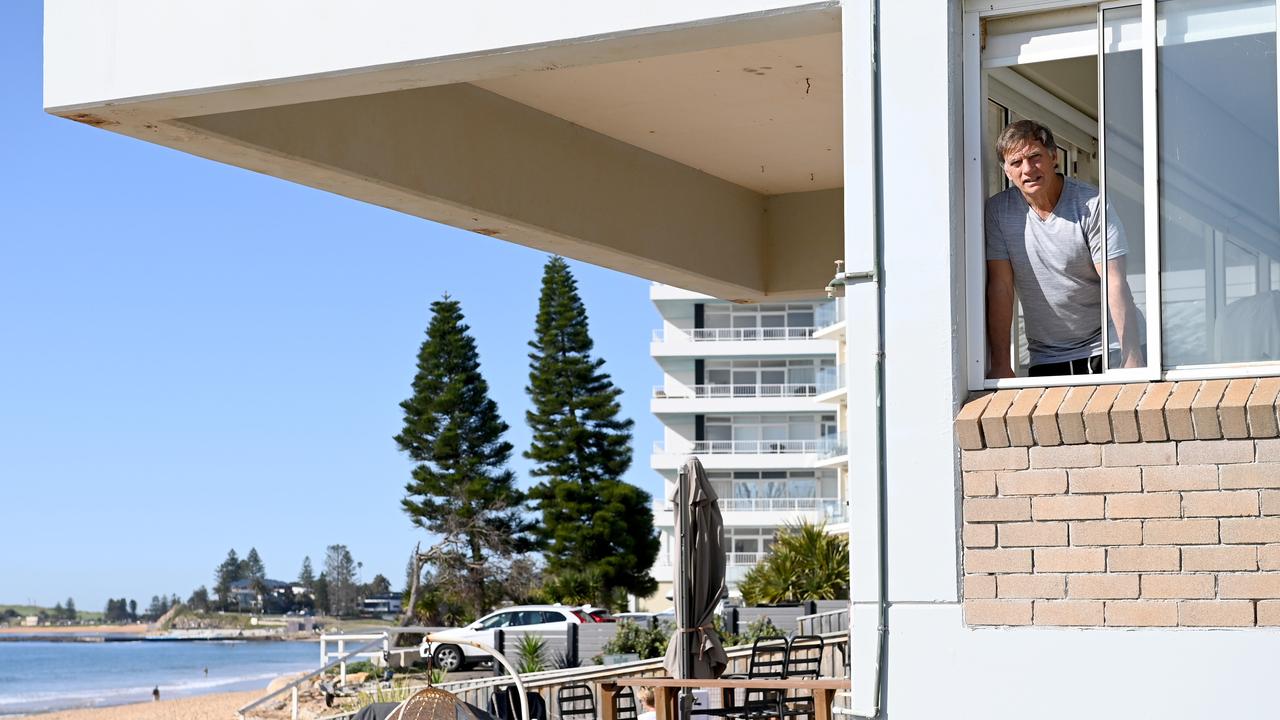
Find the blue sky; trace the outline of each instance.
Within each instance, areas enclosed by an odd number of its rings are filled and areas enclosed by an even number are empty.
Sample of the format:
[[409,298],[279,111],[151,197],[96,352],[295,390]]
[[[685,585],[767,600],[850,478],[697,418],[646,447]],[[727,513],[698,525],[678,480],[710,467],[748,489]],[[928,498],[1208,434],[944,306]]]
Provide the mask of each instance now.
[[[346,543],[369,579],[381,572],[398,588],[417,533],[398,507],[410,466],[393,444],[432,302],[446,292],[459,299],[478,344],[482,366],[517,450],[512,466],[527,487],[529,463],[517,456],[530,440],[524,421],[527,353],[545,254],[55,118],[41,111],[41,4],[36,0],[0,2],[0,60],[9,77],[0,87],[0,603],[55,604],[71,596],[81,609],[101,609],[109,597],[134,597],[144,606],[155,593],[188,595],[197,585],[212,585],[213,569],[233,546],[242,555],[255,545],[272,577],[292,579],[306,554],[320,567],[326,544]],[[635,459],[627,479],[654,494],[660,489],[647,452],[662,430],[648,410],[648,389],[661,379],[647,352],[651,329],[659,324],[645,280],[573,262],[599,355],[623,392],[624,414],[636,420]]]

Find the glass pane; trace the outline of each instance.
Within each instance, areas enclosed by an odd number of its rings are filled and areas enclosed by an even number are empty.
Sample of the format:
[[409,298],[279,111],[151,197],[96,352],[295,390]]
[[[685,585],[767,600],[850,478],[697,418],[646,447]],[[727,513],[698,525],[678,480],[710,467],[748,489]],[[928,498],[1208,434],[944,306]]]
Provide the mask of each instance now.
[[[1108,367],[1145,367],[1145,257],[1142,83],[1142,58],[1140,48],[1121,43],[1122,28],[1131,28],[1140,17],[1139,6],[1105,10],[1103,18],[1104,45],[1103,66],[1104,102],[1102,129],[1104,142],[1106,225],[1102,238],[1108,260],[1104,270],[1108,294]],[[1095,255],[1095,264],[1102,257],[1099,250]]]
[[787,314],[787,325],[796,328],[804,328],[814,326],[814,314],[811,309],[810,311],[792,311]]
[[725,329],[730,327],[730,315],[726,312],[713,313],[709,311],[704,314],[703,323],[704,327],[708,329]]
[[816,497],[816,483],[812,480],[791,480],[789,487],[789,493],[792,498],[809,498]]
[[1225,295],[1228,306],[1232,305],[1234,301],[1254,295],[1258,292],[1257,285],[1257,275],[1258,259],[1256,254],[1245,249],[1233,242],[1226,242],[1224,252],[1224,261],[1226,272]]
[[[998,135],[1008,122],[1005,108],[991,100],[987,100],[987,108],[985,130],[985,148],[994,148]],[[1007,180],[1001,169],[1000,163],[991,157],[984,165],[986,178],[987,197],[1007,188]]]
[[1159,147],[1163,348],[1165,366],[1270,360],[1280,357],[1280,299],[1255,280],[1246,280],[1245,256],[1253,256],[1256,269],[1280,258],[1280,187],[1278,183],[1275,2],[1208,2],[1204,0],[1168,0],[1157,5],[1158,36]]

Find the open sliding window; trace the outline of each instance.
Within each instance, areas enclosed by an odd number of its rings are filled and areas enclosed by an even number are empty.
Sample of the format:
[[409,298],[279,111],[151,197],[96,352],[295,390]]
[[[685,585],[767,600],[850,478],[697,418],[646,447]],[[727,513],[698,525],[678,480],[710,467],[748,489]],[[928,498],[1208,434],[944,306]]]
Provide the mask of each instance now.
[[[1065,7],[1028,13],[1016,10],[1026,2],[973,4],[965,13],[965,167],[969,385],[973,388],[1270,375],[1280,374],[1280,197],[1277,107],[1276,1],[1145,0]],[[1080,268],[1066,281],[1021,278],[1013,316],[1010,359],[1016,378],[989,379],[991,361],[987,334],[985,201],[1010,185],[995,151],[995,140],[1005,125],[1020,119],[1033,119],[1054,131],[1058,173],[1098,193],[1090,253],[1097,276],[1088,296],[1067,308],[1055,306],[1061,286],[1039,293],[1039,283],[1059,284],[1081,278]],[[1082,307],[1098,312],[1091,328],[1099,372],[1031,378],[1027,369],[1046,353],[1041,328]]]

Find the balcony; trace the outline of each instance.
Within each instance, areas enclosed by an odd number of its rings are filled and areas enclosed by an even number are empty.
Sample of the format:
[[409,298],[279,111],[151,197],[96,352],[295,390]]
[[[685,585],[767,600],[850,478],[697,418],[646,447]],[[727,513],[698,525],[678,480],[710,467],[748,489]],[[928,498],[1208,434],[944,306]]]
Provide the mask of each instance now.
[[653,331],[652,341],[656,343],[665,342],[745,342],[801,340],[810,339],[818,328],[814,326],[807,327],[731,328],[680,328],[658,329]]
[[710,384],[667,387],[654,386],[650,409],[654,414],[673,413],[709,413],[771,412],[809,413],[823,409],[816,406],[814,399],[818,394],[818,386],[814,383],[792,383],[788,384]]
[[845,377],[845,370],[843,366],[836,367],[818,368],[816,378],[816,401],[822,403],[833,403],[838,404],[844,402],[847,395],[847,389]]
[[843,302],[838,300],[820,305],[815,308],[815,331],[813,336],[817,339],[839,339],[844,335],[846,326]]
[[714,357],[774,355],[785,356],[835,354],[836,347],[835,341],[814,339],[819,328],[815,326],[796,327],[696,328],[666,328],[653,330],[650,352],[655,357]]
[[848,463],[848,443],[846,434],[842,433],[837,436],[826,440],[824,446],[819,450],[816,465],[818,467],[831,467]]
[[837,438],[792,440],[687,441],[668,444],[658,442],[654,444],[651,465],[655,470],[676,469],[682,466],[690,455],[697,455],[706,469],[779,469],[815,467],[820,459],[843,456],[845,443]]
[[[719,508],[726,516],[731,513],[769,513],[769,518],[751,517],[730,518],[734,524],[744,525],[763,524],[779,524],[803,519],[813,523],[823,522],[830,524],[844,522],[847,517],[845,502],[838,498],[802,497],[745,498],[721,496],[718,501]],[[674,505],[668,499],[654,504],[655,525],[659,527],[672,527],[674,522]]]

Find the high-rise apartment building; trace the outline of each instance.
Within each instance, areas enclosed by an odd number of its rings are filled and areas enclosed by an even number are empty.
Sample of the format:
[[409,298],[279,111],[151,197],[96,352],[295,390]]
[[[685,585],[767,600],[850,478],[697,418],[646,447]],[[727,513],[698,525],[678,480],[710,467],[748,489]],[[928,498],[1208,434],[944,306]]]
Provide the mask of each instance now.
[[728,589],[735,596],[737,583],[766,553],[780,527],[803,520],[826,524],[830,531],[847,532],[844,481],[847,464],[843,428],[844,385],[839,367],[844,323],[835,314],[836,304],[821,299],[761,304],[735,304],[662,284],[653,284],[650,295],[662,318],[662,327],[654,331],[650,353],[662,370],[663,382],[654,388],[650,407],[664,426],[664,437],[653,449],[651,465],[664,479],[663,493],[655,499],[655,522],[661,534],[662,549],[653,572],[660,589],[650,604],[662,608],[671,586],[675,547],[672,497],[679,469],[690,455],[699,456],[717,492],[724,521]]

